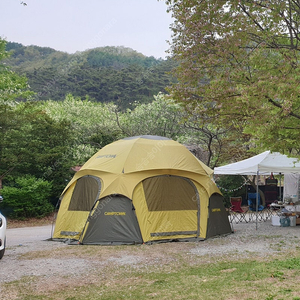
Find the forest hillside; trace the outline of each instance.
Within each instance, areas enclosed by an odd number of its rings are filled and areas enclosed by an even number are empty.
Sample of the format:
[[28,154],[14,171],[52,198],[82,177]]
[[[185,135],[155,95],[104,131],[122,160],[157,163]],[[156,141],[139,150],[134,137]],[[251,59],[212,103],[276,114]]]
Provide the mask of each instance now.
[[62,101],[68,93],[76,97],[87,98],[91,100],[104,103],[113,102],[118,105],[121,109],[131,108],[137,103],[149,103],[153,101],[153,96],[158,94],[159,92],[166,93],[165,87],[175,81],[169,73],[174,66],[174,62],[170,59],[165,60],[148,57],[129,48],[121,47],[106,47],[91,49],[73,54],[57,51],[51,48],[35,46],[27,46],[17,43],[8,42],[5,49],[10,52],[11,56],[5,62],[11,69],[19,74],[24,75],[28,78],[28,82],[31,88],[36,94],[35,96],[36,100],[53,100]]

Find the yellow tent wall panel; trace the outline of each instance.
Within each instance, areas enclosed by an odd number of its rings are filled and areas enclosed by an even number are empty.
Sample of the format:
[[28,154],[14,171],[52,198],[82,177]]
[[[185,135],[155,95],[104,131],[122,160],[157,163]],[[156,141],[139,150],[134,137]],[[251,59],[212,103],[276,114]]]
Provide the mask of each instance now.
[[151,225],[148,225],[147,232],[147,239],[148,241],[164,239],[177,239],[191,237],[197,237],[197,211],[190,210],[188,211],[171,211],[153,212],[149,212],[148,220]]
[[135,189],[133,193],[132,200],[133,204],[135,208],[137,219],[139,223],[141,234],[144,241],[148,240],[150,236],[150,230],[147,228],[152,225],[148,219],[148,210],[146,202],[142,183],[140,182]]
[[64,196],[62,201],[60,207],[57,217],[57,221],[55,227],[54,233],[53,234],[53,238],[72,238],[77,239],[82,231],[89,213],[85,211],[69,211],[68,209],[70,202],[71,197],[75,186],[75,182],[68,190]]
[[207,227],[208,211],[209,200],[209,196],[206,190],[206,189],[203,188],[203,186],[196,182],[194,182],[198,192],[200,200],[200,232],[199,237],[202,238],[206,238]]
[[[149,212],[146,201],[143,186],[140,182],[134,191],[133,196],[133,204],[136,210],[136,213],[140,228],[144,242],[165,239],[171,239],[186,238],[187,234],[176,234],[176,232],[194,232],[188,235],[191,236],[196,237],[197,227],[197,210],[179,211],[161,211]],[[169,235],[166,233],[170,233]]]

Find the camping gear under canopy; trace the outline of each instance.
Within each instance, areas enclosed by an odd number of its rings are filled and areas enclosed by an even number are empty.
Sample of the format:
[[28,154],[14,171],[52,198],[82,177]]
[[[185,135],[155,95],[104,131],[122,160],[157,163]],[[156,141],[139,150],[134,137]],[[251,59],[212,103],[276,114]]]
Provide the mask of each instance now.
[[181,144],[170,139],[156,136],[137,136],[123,139],[107,145],[90,158],[74,176],[63,192],[53,235],[54,239],[74,239],[83,244],[129,244],[169,240],[205,239],[217,235],[230,233],[231,229],[227,213],[223,204],[223,196],[211,178],[213,171],[200,161]]
[[[224,166],[214,168],[214,174],[219,175],[257,175],[283,174],[300,173],[300,163],[298,158],[292,158],[277,152],[273,153],[269,151],[265,151],[265,152],[244,160],[234,163],[229,164]],[[256,212],[257,214],[259,209],[258,204],[258,193],[255,194],[257,195],[256,202]],[[256,190],[258,191],[258,179],[257,184]],[[257,228],[257,217],[256,219],[256,230]]]
[[299,173],[297,174],[285,174],[284,179],[283,199],[288,198],[290,198],[290,201],[293,202],[299,201],[297,200],[300,199],[300,175]]

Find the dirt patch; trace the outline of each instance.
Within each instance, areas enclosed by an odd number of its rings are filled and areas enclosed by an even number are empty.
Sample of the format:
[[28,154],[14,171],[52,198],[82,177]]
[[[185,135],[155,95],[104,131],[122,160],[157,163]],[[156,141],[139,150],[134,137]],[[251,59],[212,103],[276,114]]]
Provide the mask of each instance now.
[[7,218],[7,228],[20,228],[27,227],[40,226],[49,225],[53,223],[55,216],[55,214],[54,213],[42,218],[30,218],[22,220],[18,220],[9,218]]

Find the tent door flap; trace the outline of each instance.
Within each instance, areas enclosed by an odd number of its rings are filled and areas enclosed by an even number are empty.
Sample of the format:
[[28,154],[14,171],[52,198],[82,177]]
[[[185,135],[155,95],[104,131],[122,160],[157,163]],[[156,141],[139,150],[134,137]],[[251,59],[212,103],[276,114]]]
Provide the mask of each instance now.
[[96,204],[94,211],[90,214],[86,229],[81,240],[83,244],[100,244],[115,243],[134,244],[143,242],[140,231],[134,208],[131,200],[124,196],[118,195],[111,195],[99,200],[98,206]]

